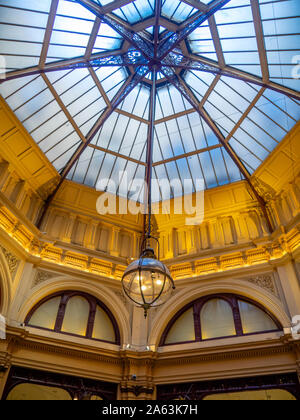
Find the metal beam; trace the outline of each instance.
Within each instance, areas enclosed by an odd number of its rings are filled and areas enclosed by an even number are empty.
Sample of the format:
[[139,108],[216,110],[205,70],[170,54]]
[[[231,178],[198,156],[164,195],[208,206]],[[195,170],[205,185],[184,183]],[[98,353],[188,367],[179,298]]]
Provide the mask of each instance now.
[[183,25],[182,25],[178,31],[171,35],[163,42],[159,48],[158,57],[161,61],[164,58],[182,42],[187,39],[190,34],[219,10],[227,4],[231,0],[215,0],[209,4],[206,11],[199,11],[193,16]]
[[[229,66],[223,68],[218,64],[199,56],[191,55],[187,57],[173,51],[164,61],[163,64],[166,62],[169,67],[180,68],[183,70],[198,71],[202,71],[214,74],[233,78],[257,85],[264,88],[273,90],[293,98],[299,101],[300,99],[300,92],[294,90],[279,84],[269,81],[265,82],[262,78]],[[176,62],[172,65],[172,60]]]
[[63,183],[67,177],[72,168],[89,145],[99,130],[112,114],[115,110],[126,97],[144,78],[149,72],[148,68],[144,67],[140,67],[135,74],[130,77],[127,81],[121,88],[115,96],[111,102],[111,107],[107,108],[93,126],[87,135],[85,141],[81,143],[61,173],[61,178],[58,184],[53,192],[49,196],[45,202],[44,206],[43,211],[37,223],[37,227],[41,228],[43,221],[48,210],[52,202],[60,188]]
[[109,13],[113,12],[112,11],[122,7],[130,3],[133,0],[116,0],[108,4],[102,6],[102,11],[104,14]]
[[85,57],[88,61],[91,58],[92,52],[94,48],[97,37],[98,36],[101,25],[101,20],[98,18],[96,18],[94,23],[93,27],[89,40],[87,47],[86,48]]
[[196,9],[200,10],[204,12],[207,10],[207,5],[198,0],[183,0],[183,2],[191,6]]
[[262,70],[262,74],[264,82],[268,82],[270,77],[266,50],[265,45],[263,28],[260,7],[258,0],[251,0],[251,5],[253,17],[256,36],[258,46],[260,61],[261,68]]
[[264,93],[265,92],[265,88],[261,88],[261,89],[251,103],[240,119],[229,134],[228,135],[225,140],[225,141],[227,144],[234,135],[244,121],[260,99]]
[[[0,83],[24,77],[36,75],[46,73],[53,71],[57,71],[66,69],[79,68],[81,64],[84,65],[88,63],[85,56],[80,56],[72,59],[62,60],[50,63],[45,64],[42,69],[40,66],[35,66],[24,69],[12,71],[7,73],[5,79],[0,79]],[[119,56],[122,54],[121,50],[117,50],[112,52],[105,52],[92,55],[91,60],[95,60],[99,59],[108,58],[115,56]]]
[[220,66],[223,67],[226,65],[223,51],[220,39],[219,34],[218,28],[216,23],[215,16],[211,16],[209,19],[209,25],[213,40],[214,45],[216,52],[218,60]]
[[262,198],[256,190],[251,181],[251,176],[247,169],[242,163],[232,147],[225,140],[224,136],[208,114],[205,109],[201,109],[197,100],[194,96],[192,92],[181,78],[176,75],[166,68],[162,68],[162,71],[166,78],[183,96],[195,109],[203,120],[206,122],[218,139],[220,143],[225,149],[233,161],[236,165],[247,181],[257,200],[262,210],[266,220],[270,232],[271,234],[274,230],[270,217],[268,213],[265,200]]
[[53,29],[55,21],[57,11],[59,2],[59,0],[52,0],[52,1],[48,18],[48,20],[44,37],[43,45],[40,57],[39,66],[43,67],[46,61],[47,56],[48,54],[49,46]]
[[172,162],[182,159],[187,158],[204,153],[210,151],[222,148],[223,146],[220,144],[213,146],[196,150],[192,152],[187,153],[176,156],[173,157],[168,159],[153,163],[153,167],[155,167]]
[[[155,0],[155,14],[154,33],[154,57],[156,58],[157,56],[159,43],[159,39],[160,25],[159,26],[161,12],[162,10],[162,0]],[[157,74],[157,70],[155,67],[155,77]],[[156,84],[156,79],[155,82]]]
[[90,144],[89,147],[95,150],[101,151],[101,152],[110,154],[111,155],[137,164],[138,165],[146,166],[146,163],[130,157],[131,156],[126,156],[122,154],[118,153],[108,149],[106,149],[96,145]]
[[149,41],[149,40],[139,34],[128,28],[122,23],[115,18],[111,16],[104,14],[101,6],[97,4],[91,0],[75,0],[80,4],[96,16],[103,22],[109,26],[143,54],[145,58],[149,59],[153,59],[154,57],[153,45]]
[[93,68],[89,68],[89,72],[95,83],[99,91],[107,106],[109,106],[111,105],[108,97],[105,90],[102,85],[96,73]]
[[221,78],[221,76],[219,75],[217,75],[212,82],[209,88],[208,88],[201,101],[199,104],[200,108],[202,108],[206,105],[205,104],[209,97],[212,93],[216,87]]
[[150,125],[149,120],[143,119],[145,118],[139,117],[139,116],[126,111],[118,108],[115,112],[128,118],[133,119],[137,121],[146,125]]

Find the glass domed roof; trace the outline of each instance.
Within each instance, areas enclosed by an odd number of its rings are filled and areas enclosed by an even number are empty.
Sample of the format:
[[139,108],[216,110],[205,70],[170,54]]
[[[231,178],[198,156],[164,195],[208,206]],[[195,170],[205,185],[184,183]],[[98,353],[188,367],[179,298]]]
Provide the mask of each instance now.
[[95,187],[99,179],[108,178],[118,180],[119,172],[126,170],[130,181],[144,177],[146,162],[147,136],[150,125],[150,101],[154,65],[157,70],[153,175],[157,178],[185,180],[203,177],[206,189],[242,180],[247,174],[252,175],[300,119],[300,77],[297,65],[300,61],[300,0],[138,0],[134,1],[122,0],[0,0],[0,53],[6,62],[6,77],[1,80],[0,93],[57,171],[73,181]]

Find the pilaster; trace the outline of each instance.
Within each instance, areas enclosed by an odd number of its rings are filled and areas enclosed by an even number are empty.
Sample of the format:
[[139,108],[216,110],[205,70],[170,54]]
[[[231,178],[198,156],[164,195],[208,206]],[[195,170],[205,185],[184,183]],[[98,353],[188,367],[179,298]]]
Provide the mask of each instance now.
[[111,230],[110,252],[111,257],[112,256],[119,257],[120,253],[120,234],[121,230],[119,227],[113,226]]
[[96,220],[90,220],[88,224],[87,230],[84,241],[84,246],[85,246],[90,249],[95,249],[96,240],[98,225],[99,227],[99,222]]
[[67,221],[65,229],[65,233],[62,238],[63,241],[69,243],[73,242],[72,241],[72,237],[76,220],[76,216],[71,214],[68,216]]
[[291,316],[292,317],[300,315],[300,287],[298,278],[294,264],[291,260],[284,265],[278,265],[277,270],[279,275],[280,281]]
[[5,161],[0,163],[0,191],[4,190],[6,186],[9,181],[11,174],[13,170],[12,166],[7,162]]

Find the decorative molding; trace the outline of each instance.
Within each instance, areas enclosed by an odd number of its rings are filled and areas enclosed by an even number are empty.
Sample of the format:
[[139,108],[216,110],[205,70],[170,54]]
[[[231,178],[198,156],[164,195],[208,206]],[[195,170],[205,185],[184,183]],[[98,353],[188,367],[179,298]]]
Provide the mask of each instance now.
[[257,177],[255,176],[252,177],[252,182],[253,186],[257,189],[258,192],[267,202],[273,199],[275,199],[277,194],[275,190],[269,185],[268,184]]
[[32,284],[32,288],[33,288],[49,280],[58,276],[58,274],[44,271],[38,270]]
[[277,290],[275,285],[274,278],[272,274],[262,274],[264,275],[259,275],[255,277],[253,277],[242,279],[258,286],[270,292],[276,296],[278,296]]
[[[37,341],[43,337],[39,337],[35,342],[33,336],[32,338],[29,333],[27,339],[19,339],[15,344],[15,349],[26,349],[32,351],[42,352],[52,354],[64,355],[64,356],[77,358],[85,360],[94,360],[100,362],[107,363],[115,365],[122,365],[122,361],[119,357],[119,352],[114,352],[114,354],[110,356],[103,353],[99,352],[99,348],[89,349],[85,348],[85,350],[68,346],[64,346],[62,345],[58,347],[56,344],[47,342]],[[8,338],[14,337],[10,333]],[[11,357],[13,358],[13,353]]]
[[221,350],[215,353],[199,355],[195,354],[194,356],[190,355],[187,358],[186,356],[167,358],[166,356],[158,358],[156,362],[157,366],[169,364],[178,365],[182,365],[200,363],[205,362],[233,360],[241,360],[249,358],[266,357],[273,355],[285,354],[289,353],[293,353],[293,346],[290,344],[284,344],[286,345],[268,347],[264,348],[256,349],[251,349],[239,350],[235,351],[231,349],[231,350],[225,352]]
[[5,248],[4,247],[0,245],[0,248],[7,262],[12,279],[14,279],[16,272],[20,263],[20,260],[15,257],[17,256],[14,255]]
[[127,307],[131,304],[130,303],[126,298],[123,292],[121,291],[116,291],[114,292],[117,297],[124,303],[125,307]]
[[[212,273],[226,272],[247,267],[279,262],[289,254],[296,252],[300,247],[300,226],[298,222],[287,234],[279,230],[277,237],[253,248],[237,252],[237,249],[225,252],[226,248],[222,248],[222,255],[218,255],[221,250],[216,250],[216,256],[204,257],[203,254],[193,255],[193,262],[187,261],[177,262],[173,260],[166,261],[162,260],[168,265],[175,280],[194,277],[202,277]],[[60,247],[60,243],[51,243],[41,240],[18,221],[16,217],[4,206],[0,206],[0,228],[20,245],[27,253],[33,257],[37,257],[49,262],[77,270],[85,273],[89,273],[117,279],[121,278],[126,267],[122,258],[118,264],[95,257],[90,258],[87,254],[76,250],[72,251],[68,251]],[[11,268],[14,269],[13,260],[10,260]],[[187,254],[186,259],[191,258]]]
[[153,395],[154,391],[154,387],[148,388],[150,387],[141,386],[137,385],[133,386],[128,385],[130,386],[121,386],[121,393],[132,393],[137,397],[138,397],[142,394],[151,395]]

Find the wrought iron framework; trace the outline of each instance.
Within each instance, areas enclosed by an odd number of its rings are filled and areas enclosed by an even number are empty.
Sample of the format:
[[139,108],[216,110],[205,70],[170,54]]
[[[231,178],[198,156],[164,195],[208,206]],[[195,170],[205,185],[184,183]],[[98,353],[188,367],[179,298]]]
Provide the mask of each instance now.
[[[146,166],[142,156],[148,150],[147,157],[155,142],[156,129],[159,125],[173,119],[178,125],[177,118],[195,113],[206,123],[220,143],[201,148],[195,146],[195,150],[190,152],[186,150],[182,139],[183,153],[174,154],[171,158],[159,159],[153,165],[154,171],[173,161],[179,173],[177,161],[214,150],[225,150],[250,186],[261,207],[271,232],[272,226],[265,203],[252,184],[248,166],[231,145],[230,141],[267,90],[277,92],[297,102],[300,101],[300,93],[283,84],[276,83],[271,80],[265,43],[259,0],[249,0],[253,17],[255,34],[262,77],[247,72],[239,66],[227,65],[215,15],[224,7],[230,7],[230,0],[214,0],[207,4],[190,0],[183,0],[183,4],[191,6],[191,11],[183,23],[177,23],[172,20],[179,6],[174,11],[169,20],[163,12],[164,0],[156,0],[152,12],[146,19],[133,23],[119,16],[124,7],[132,2],[128,0],[115,0],[103,6],[93,0],[76,0],[76,3],[82,6],[95,17],[84,54],[80,57],[47,61],[52,37],[55,31],[55,20],[58,12],[59,0],[53,0],[49,12],[38,64],[24,69],[16,69],[7,73],[1,83],[40,75],[64,114],[70,122],[78,136],[80,142],[60,172],[61,178],[55,190],[49,195],[38,224],[40,228],[48,208],[62,184],[87,149],[98,150],[137,164],[142,168]],[[67,109],[56,90],[55,84],[50,79],[51,74],[64,71],[71,72],[82,69],[87,69],[106,105],[99,114],[86,135]],[[227,77],[245,82],[250,85],[259,87],[257,94],[227,136],[204,108],[219,81],[222,77]],[[101,132],[106,122],[114,113],[132,118],[138,123],[148,125],[148,140],[139,159],[128,156],[120,150],[114,151],[101,144],[92,144],[93,139]],[[158,87],[164,84],[174,87],[192,107],[171,115],[155,120],[155,106]],[[152,87],[149,99],[149,117],[134,114],[121,109],[120,106],[135,88],[143,82]],[[213,61],[200,54],[193,52],[191,48],[191,35],[204,23],[209,28],[218,61]],[[99,69],[114,68],[123,69],[127,76],[127,80],[112,98],[108,96],[96,73]],[[213,76],[213,81],[201,101],[183,77],[186,72],[195,73],[202,72]],[[108,49],[104,51],[94,50],[101,25],[105,25],[123,41],[118,49]],[[146,30],[149,25],[153,26],[152,33]],[[187,159],[188,173],[192,172]],[[166,28],[161,35],[161,27]]]

